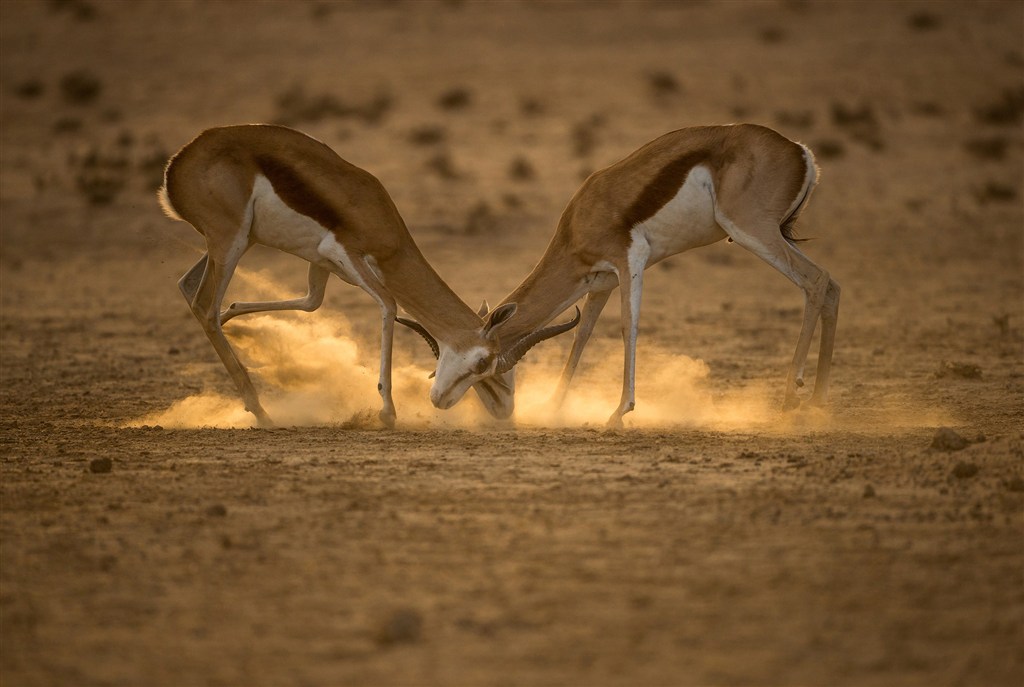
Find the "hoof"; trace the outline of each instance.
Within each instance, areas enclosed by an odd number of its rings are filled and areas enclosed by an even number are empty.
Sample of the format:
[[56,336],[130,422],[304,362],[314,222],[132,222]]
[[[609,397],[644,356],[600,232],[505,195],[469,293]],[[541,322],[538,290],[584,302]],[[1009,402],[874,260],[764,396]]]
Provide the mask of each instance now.
[[622,429],[624,425],[623,424],[622,416],[617,412],[611,416],[606,423],[606,429]]
[[396,413],[383,410],[379,412],[378,417],[385,427],[385,428],[390,430],[395,428],[396,418]]
[[801,388],[805,385],[804,381],[802,377],[797,377],[795,380],[795,385],[799,388]]

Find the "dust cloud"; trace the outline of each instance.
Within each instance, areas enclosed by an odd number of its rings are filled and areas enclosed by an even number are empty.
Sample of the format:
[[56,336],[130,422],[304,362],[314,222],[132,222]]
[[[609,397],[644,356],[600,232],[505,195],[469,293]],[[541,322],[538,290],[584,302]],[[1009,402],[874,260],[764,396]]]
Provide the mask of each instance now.
[[[225,333],[253,377],[265,407],[276,424],[284,426],[338,425],[372,430],[381,426],[376,417],[382,403],[377,388],[380,340],[359,340],[345,315],[323,308],[312,314],[288,312],[239,316],[225,326]],[[782,374],[725,392],[715,388],[709,364],[647,342],[637,347],[636,409],[624,417],[625,427],[650,428],[667,427],[781,434],[831,429],[871,430],[944,425],[956,421],[940,409],[925,409],[908,397],[893,394],[876,400],[872,408],[835,417],[829,411],[804,405],[795,412],[780,412]],[[603,426],[620,400],[623,358],[622,344],[618,339],[593,340],[588,346],[564,403],[559,409],[553,402],[571,334],[562,345],[542,344],[517,369],[515,425],[534,428]],[[510,425],[490,417],[472,391],[450,411],[439,411],[429,402],[430,368],[412,364],[394,366],[392,378],[399,427],[475,429]],[[249,428],[257,425],[237,396],[206,390],[173,403],[170,407],[131,421],[126,426],[160,425],[166,428]],[[239,269],[236,276],[253,298],[274,299],[286,289],[265,271]]]

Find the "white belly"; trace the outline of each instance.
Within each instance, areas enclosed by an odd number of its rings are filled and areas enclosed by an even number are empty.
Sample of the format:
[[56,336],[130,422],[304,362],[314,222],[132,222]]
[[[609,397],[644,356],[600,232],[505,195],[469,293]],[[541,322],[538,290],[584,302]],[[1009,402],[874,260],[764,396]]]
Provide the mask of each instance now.
[[652,264],[672,255],[719,241],[727,236],[715,220],[711,176],[704,166],[696,166],[690,172],[675,196],[652,217],[634,226],[631,232],[634,242],[640,236],[650,247],[650,255],[646,264]]
[[317,248],[329,233],[327,229],[311,218],[292,209],[276,194],[270,182],[263,176],[257,175],[253,186],[254,210],[253,221],[250,236],[257,243],[289,253],[311,262],[322,263],[323,259]]

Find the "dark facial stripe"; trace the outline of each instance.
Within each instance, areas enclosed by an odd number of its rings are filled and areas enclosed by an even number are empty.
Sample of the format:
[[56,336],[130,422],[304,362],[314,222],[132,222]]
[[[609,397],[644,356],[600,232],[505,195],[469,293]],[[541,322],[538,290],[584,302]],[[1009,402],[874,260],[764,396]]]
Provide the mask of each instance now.
[[644,189],[623,215],[624,226],[627,230],[653,216],[667,204],[676,194],[684,182],[692,168],[710,158],[707,150],[696,150],[674,160],[661,169],[652,181]]
[[303,181],[294,168],[273,157],[265,155],[256,155],[255,160],[261,172],[270,182],[278,196],[292,209],[313,219],[327,229],[334,229],[340,227],[342,223],[339,215],[324,199],[317,195],[311,185]]

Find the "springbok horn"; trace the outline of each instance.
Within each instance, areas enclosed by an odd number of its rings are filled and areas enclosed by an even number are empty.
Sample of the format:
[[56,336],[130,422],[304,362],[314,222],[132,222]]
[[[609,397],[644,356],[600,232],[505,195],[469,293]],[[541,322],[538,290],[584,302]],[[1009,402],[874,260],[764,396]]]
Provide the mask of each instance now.
[[581,312],[577,306],[575,317],[570,321],[561,324],[548,327],[526,335],[520,339],[505,351],[500,354],[496,367],[496,373],[502,374],[513,368],[526,353],[529,349],[542,341],[553,337],[572,329],[580,322]]
[[430,347],[435,359],[439,358],[439,346],[437,342],[421,324],[415,321],[400,317],[396,317],[395,321],[419,333],[426,341]]

